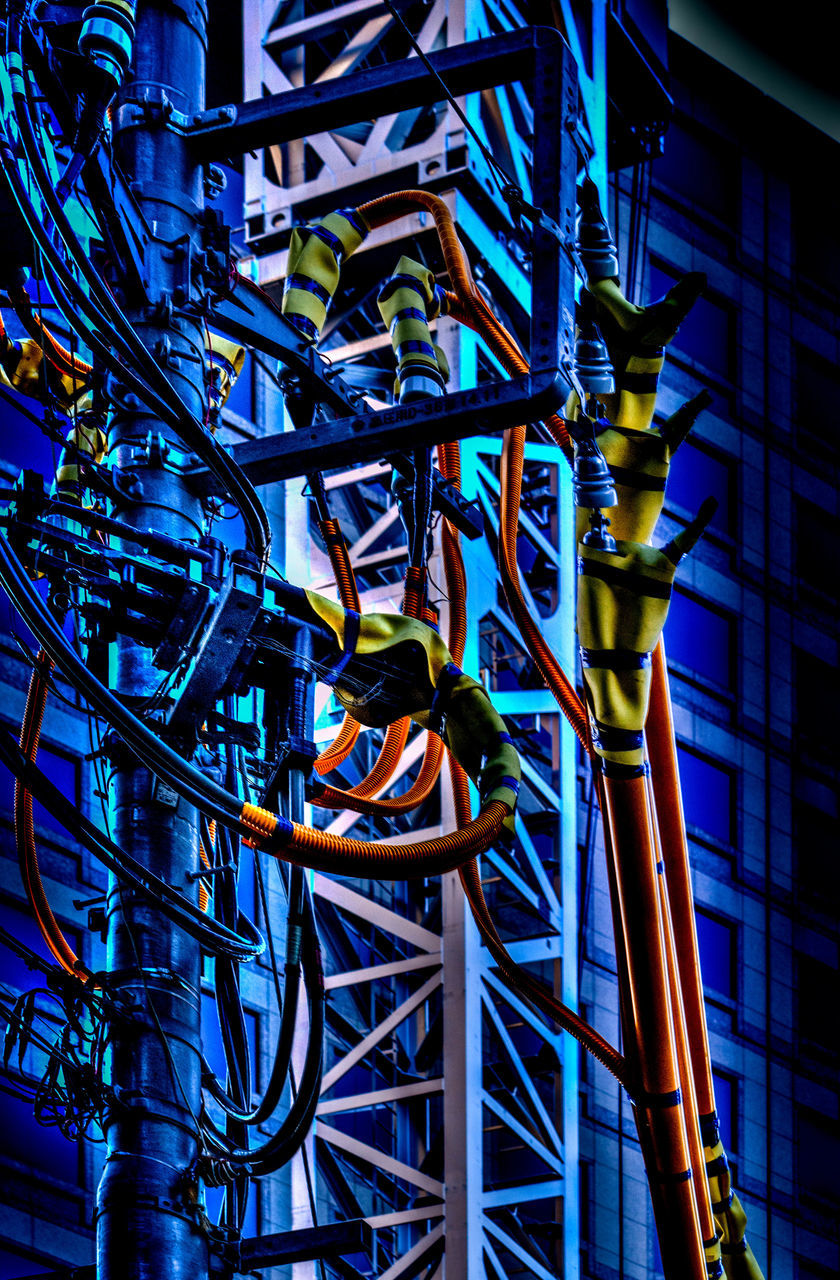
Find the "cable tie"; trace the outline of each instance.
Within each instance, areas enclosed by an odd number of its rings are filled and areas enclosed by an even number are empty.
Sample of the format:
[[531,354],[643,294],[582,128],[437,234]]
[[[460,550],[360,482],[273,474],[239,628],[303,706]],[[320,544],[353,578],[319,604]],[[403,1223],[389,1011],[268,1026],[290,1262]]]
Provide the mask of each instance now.
[[277,823],[272,833],[265,839],[256,842],[261,850],[270,854],[286,848],[293,838],[295,823],[280,814],[277,818]]

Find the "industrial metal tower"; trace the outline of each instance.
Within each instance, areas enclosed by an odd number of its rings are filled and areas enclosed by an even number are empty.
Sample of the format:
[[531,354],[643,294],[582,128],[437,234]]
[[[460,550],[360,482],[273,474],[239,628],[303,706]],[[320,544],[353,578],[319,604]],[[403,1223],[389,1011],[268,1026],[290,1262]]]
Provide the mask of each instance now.
[[[577,1084],[578,1050],[569,1036],[548,1027],[505,987],[470,919],[456,875],[417,890],[317,877],[314,886],[326,948],[330,1055],[315,1126],[313,1170],[320,1213],[361,1212],[376,1226],[373,1274],[393,1279],[412,1276],[578,1276]],[[514,857],[497,851],[483,860],[482,883],[513,955],[547,979],[566,1003],[576,1005],[577,899],[574,738],[522,646],[502,595],[491,545],[498,539],[500,440],[482,438],[462,444],[462,490],[484,517],[488,541],[462,539],[468,589],[465,670],[480,670],[525,759]],[[481,286],[512,330],[526,331],[531,291],[530,224],[514,221],[488,163],[449,101],[422,109],[402,110],[245,156],[246,237],[251,256],[239,265],[271,294],[283,287],[291,226],[390,191],[421,185],[445,199]],[[329,95],[355,70],[400,58],[440,51],[523,28],[528,18],[516,5],[438,2],[395,12],[376,2],[330,7],[247,3],[243,8],[245,99],[303,88]],[[321,349],[343,377],[386,401],[393,379],[393,353],[376,311],[375,295],[404,253],[438,271],[443,267],[432,219],[420,211],[370,235],[343,267],[341,284],[324,327]],[[556,445],[529,445],[519,548],[532,606],[561,663],[573,666],[574,559],[570,475]],[[384,464],[331,474],[327,487],[349,541],[364,608],[398,608],[407,548]],[[534,114],[543,107],[521,80],[459,98],[472,128],[530,199]],[[480,386],[500,375],[498,363],[475,333],[442,317],[431,328],[450,368],[449,391]],[[588,74],[571,8],[563,10],[587,110],[578,117],[583,138],[604,137],[604,12],[593,8],[596,76]],[[316,587],[327,590],[332,576],[317,534],[310,545],[300,541],[300,500],[289,485],[287,535],[298,540],[287,574],[308,562]],[[450,793],[445,787],[423,816],[423,829],[432,835],[453,825]],[[301,1167],[292,1175],[290,1214],[307,1220],[306,1181]],[[416,771],[418,741],[391,783],[398,792]],[[365,818],[345,812],[326,828],[341,833],[364,829]],[[579,163],[571,131],[562,140],[567,163]],[[320,724],[326,738],[335,722],[325,704]],[[445,635],[447,604],[442,584],[437,592]],[[443,584],[442,566],[435,561],[431,580]],[[606,173],[602,144],[595,172]],[[389,839],[405,839],[392,821]]]
[[[456,55],[438,60],[441,88],[423,72],[408,97],[418,104],[392,121],[381,113],[411,47],[400,31],[378,82],[379,117],[368,140],[390,190],[402,175],[443,191],[483,284],[516,332],[531,331],[532,375],[504,383],[489,352],[442,320],[436,331],[457,395],[446,418],[386,411],[331,435],[336,454],[320,457],[312,432],[248,453],[249,421],[227,417],[246,439],[229,467],[222,452],[186,425],[210,418],[204,368],[208,318],[242,334],[241,302],[209,303],[226,242],[204,210],[212,158],[282,137],[265,151],[268,174],[297,176],[298,188],[286,196],[287,223],[330,210],[347,173],[318,185],[323,150],[335,161],[342,148],[326,135],[301,135],[308,118],[294,107],[283,120],[282,91],[330,82],[321,118],[346,117],[347,149],[356,156],[366,102],[354,83],[344,104],[335,78],[363,62],[376,71],[381,17],[348,39],[361,50],[335,60],[328,51],[345,17],[327,16],[327,51],[311,46],[316,73],[256,81],[246,47],[247,111],[203,111],[205,15],[201,5],[141,5],[134,56],[113,121],[114,144],[132,182],[129,191],[103,166],[122,272],[137,271],[141,300],[117,312],[89,273],[81,290],[49,244],[54,223],[69,246],[74,234],[40,175],[48,211],[41,232],[7,152],[7,180],[56,276],[102,339],[109,314],[124,345],[128,333],[157,397],[151,400],[110,360],[108,437],[124,557],[122,587],[133,603],[163,598],[172,581],[162,569],[136,579],[136,547],[199,562],[201,583],[220,594],[174,708],[162,704],[175,745],[188,754],[196,709],[216,701],[258,610],[258,568],[267,530],[246,481],[286,477],[355,460],[352,434],[360,430],[361,468],[332,469],[325,486],[343,518],[365,609],[397,610],[404,553],[402,528],[377,455],[475,432],[473,419],[500,427],[552,400],[570,356],[573,272],[565,250],[573,237],[574,179],[587,128],[578,112],[574,67],[560,39],[530,34],[516,12],[497,20],[437,12],[413,32],[419,47]],[[479,945],[454,875],[420,885],[316,876],[310,880],[327,954],[327,1056],[315,1133],[285,1176],[266,1183],[260,1234],[361,1217],[374,1232],[367,1274],[391,1277],[446,1271],[454,1275],[576,1273],[576,1050],[508,990]],[[143,870],[130,889],[114,878],[106,899],[108,1089],[103,1106],[108,1149],[97,1199],[98,1275],[109,1275],[127,1260],[139,1277],[165,1262],[178,1273],[204,1275],[210,1265],[199,1174],[212,1179],[210,1166],[196,1163],[210,1025],[200,1015],[199,882],[229,865],[201,866],[214,837],[190,801],[204,789],[176,760],[152,773],[136,761],[137,717],[160,704],[161,647],[134,621],[120,624],[109,709],[132,749],[115,737],[93,754],[109,759],[112,835]],[[569,1005],[575,1003],[574,747],[513,631],[498,590],[492,556],[484,543],[465,557],[470,594],[465,664],[483,672],[527,761],[514,856],[502,847],[487,858],[484,887],[516,960],[537,972]],[[243,330],[257,349],[302,363],[334,411],[360,405],[347,386],[378,396],[393,378],[386,337],[372,324],[369,304],[404,246],[438,266],[439,254],[422,214],[371,240],[347,271],[324,340],[327,372],[284,330]],[[539,444],[528,450],[523,546],[531,604],[558,653],[570,666],[572,533],[567,478],[555,446]],[[291,581],[324,585],[324,562],[309,553],[308,511],[297,480],[274,505],[280,566]],[[457,523],[498,533],[498,445],[489,439],[464,449],[461,484],[477,515],[456,499]],[[222,582],[202,530],[200,498],[228,472],[219,494],[237,501],[251,551],[233,559]],[[511,213],[493,188],[491,171],[440,95],[486,85],[469,121],[489,150],[505,144],[519,202]],[[253,215],[249,168],[246,196],[253,282],[269,292],[283,255],[282,212]],[[256,436],[283,435],[282,393],[296,395],[255,352]],[[189,938],[165,923],[144,896],[151,883],[186,889],[194,927]],[[446,787],[414,822],[413,840],[454,826]],[[30,592],[24,615],[47,650],[69,656]],[[86,17],[113,62],[121,25],[94,10]],[[362,774],[375,735],[369,732],[343,772],[345,784]],[[10,75],[10,90],[31,130],[31,84]],[[293,1253],[221,1253],[228,1270]],[[410,780],[421,752],[412,740],[390,785]],[[189,601],[206,597],[181,570],[177,626]],[[542,148],[545,171],[532,174],[531,146],[513,127],[514,117]],[[371,818],[368,833],[400,841],[399,824]],[[4,582],[17,599],[28,592],[10,560]],[[361,820],[346,812],[326,829],[344,835]],[[457,52],[464,40],[492,36],[478,56]],[[325,1268],[316,1244],[295,1274]],[[527,263],[531,241],[542,265],[532,290]],[[281,64],[295,25],[285,20],[276,51]],[[323,736],[336,723],[328,702],[317,708]],[[301,790],[290,782],[288,815],[299,819]],[[384,190],[359,185],[365,164],[357,164],[355,199]],[[38,159],[35,133],[24,147],[30,166]],[[260,119],[264,91],[279,93]],[[501,230],[508,251],[493,252]]]
[[[203,110],[206,14],[200,4],[141,5],[134,61],[119,36],[132,29],[133,8],[115,1],[85,11],[77,50],[127,74],[112,121],[113,153],[131,182],[81,143],[96,94],[87,86],[73,155],[55,187],[39,159],[30,71],[18,72],[24,42],[54,71],[25,13],[10,16],[8,91],[23,113],[22,148],[7,134],[3,175],[50,269],[49,281],[72,330],[71,298],[82,310],[91,347],[111,370],[105,389],[115,520],[98,510],[88,522],[118,539],[119,587],[73,568],[74,581],[108,603],[80,606],[88,643],[115,644],[115,669],[87,678],[8,553],[3,582],[45,649],[120,732],[92,754],[108,758],[113,836],[134,861],[130,889],[118,855],[103,917],[109,942],[102,1007],[110,1068],[101,1109],[108,1150],[97,1204],[98,1276],[111,1275],[125,1249],[138,1278],[161,1266],[195,1276],[290,1261],[296,1278],[313,1275],[510,1277],[578,1274],[578,1048],[501,978],[497,949],[482,947],[454,872],[434,880],[357,879],[316,858],[317,874],[288,877],[287,997],[268,1027],[289,1048],[291,996],[301,962],[309,1002],[308,1049],[295,1064],[281,1129],[249,1155],[240,1128],[263,1115],[249,1110],[244,1024],[219,1005],[228,1082],[215,1081],[206,1061],[211,1026],[201,1014],[200,939],[216,944],[216,992],[238,988],[238,960],[257,953],[223,878],[241,866],[233,846],[197,810],[276,852],[332,848],[369,867],[347,834],[400,844],[473,829],[445,782],[407,824],[352,803],[330,822],[319,808],[299,830],[310,759],[308,691],[313,671],[332,686],[356,653],[345,593],[339,658],[325,664],[329,604],[301,596],[297,583],[332,593],[332,569],[310,535],[310,496],[321,528],[340,513],[363,613],[399,614],[404,563],[417,567],[421,477],[432,507],[463,533],[466,601],[457,597],[439,553],[431,558],[428,622],[467,609],[464,667],[480,673],[506,723],[493,739],[517,747],[524,770],[515,829],[485,854],[480,883],[512,958],[568,1007],[577,1004],[576,745],[519,637],[497,577],[494,551],[506,541],[502,447],[488,432],[552,414],[574,377],[575,179],[582,166],[603,190],[606,169],[605,6],[559,7],[551,27],[533,28],[517,7],[433,5],[428,12],[363,3],[310,12],[245,5],[245,103]],[[487,316],[519,337],[531,360],[506,365],[480,337],[445,317],[432,321],[435,366],[449,382],[446,396],[391,399],[395,351],[375,309],[383,282],[405,270],[453,277],[442,227],[430,204],[404,197],[401,217],[376,223],[352,257],[322,221],[337,210],[352,227],[359,205],[421,185],[456,227]],[[525,602],[555,658],[573,669],[574,537],[570,481],[560,450],[539,428],[525,451],[517,548]],[[104,234],[125,313],[83,263],[61,206],[83,166],[111,214]],[[223,366],[209,323],[252,348],[251,415],[227,414],[232,460],[208,431]],[[245,152],[246,257],[230,262],[225,226],[203,207],[221,185],[213,161]],[[340,288],[323,323],[301,321],[287,294],[311,292],[322,306],[334,290],[292,265],[300,222],[342,262]],[[243,1173],[272,1174],[297,1147],[287,1169],[263,1185],[259,1239],[239,1240],[246,1219]],[[326,1247],[332,1221],[362,1220],[373,1237],[365,1261]],[[248,544],[227,557],[205,524],[225,514],[213,498],[234,501]],[[404,744],[385,793],[396,798],[421,775],[424,736]],[[423,450],[460,439],[459,489],[424,469]],[[333,779],[347,789],[365,777],[380,740],[370,728]],[[239,749],[260,744],[232,696],[255,688],[266,758]],[[220,1230],[207,1230],[202,1182],[230,1186]],[[326,690],[315,707],[315,745],[335,736],[337,704]],[[268,562],[268,519],[251,486],[286,485],[274,495],[275,563]],[[6,752],[21,787],[40,786],[25,726],[27,761]],[[34,564],[52,568],[52,612],[73,607],[39,541]],[[9,523],[42,513],[24,476]],[[325,993],[327,1034],[318,1108],[312,1086]],[[323,991],[313,979],[316,955],[310,893],[327,962]],[[17,172],[19,158],[41,192],[43,227]],[[134,549],[198,565],[149,569]],[[260,883],[265,926],[287,909]],[[215,875],[221,887],[212,925],[199,920]],[[648,108],[625,119],[624,147],[649,120]],[[80,282],[53,250],[56,227]],[[201,1088],[228,1112],[223,1133]],[[160,715],[164,744],[144,721]],[[225,743],[223,756],[194,748]]]

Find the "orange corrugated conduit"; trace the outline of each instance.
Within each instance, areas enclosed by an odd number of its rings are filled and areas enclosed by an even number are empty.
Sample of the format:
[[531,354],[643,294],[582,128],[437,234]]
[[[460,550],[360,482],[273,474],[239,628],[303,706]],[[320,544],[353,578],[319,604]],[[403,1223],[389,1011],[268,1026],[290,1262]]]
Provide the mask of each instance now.
[[[89,979],[89,974],[65,937],[50,907],[41,878],[34,832],[33,802],[31,793],[25,789],[20,780],[15,780],[14,815],[16,841],[23,885],[40,931],[50,952],[65,971],[86,983]],[[36,660],[36,667],[30,678],[19,742],[21,750],[32,763],[36,762],[49,685],[49,677],[55,665],[44,650],[40,650]]]
[[[204,880],[199,880],[199,907],[204,913],[208,911],[210,900],[210,894]],[[199,839],[199,857],[203,868],[207,869],[211,867],[210,859],[202,841]],[[208,825],[209,842],[212,850],[215,848],[216,820],[212,818]]]
[[354,790],[345,791],[329,787],[311,803],[321,807],[346,809],[367,814],[386,814],[395,816],[409,812],[427,800],[437,781],[441,767],[444,749],[443,743],[437,735],[430,733],[420,769],[416,779],[409,789],[401,795],[374,799],[358,794]]
[[[442,740],[430,733],[418,777],[408,790],[400,796],[371,799],[375,787],[370,786],[374,771],[358,786],[347,791],[328,787],[313,803],[318,807],[339,808],[369,814],[387,814],[395,816],[409,812],[427,800],[439,776],[444,750]],[[453,660],[457,665],[462,661],[466,635],[466,582],[457,531],[444,519],[443,526],[443,554],[448,594],[450,605],[448,647]],[[460,450],[457,441],[439,447],[439,467],[445,478],[460,485]],[[405,723],[407,732],[408,721],[397,721],[388,731],[399,728]],[[387,733],[382,754],[389,744]],[[395,745],[400,745],[395,733]],[[405,740],[398,753],[404,750]]]
[[267,852],[296,864],[341,875],[395,879],[421,878],[450,870],[488,848],[497,839],[511,808],[501,800],[491,800],[477,818],[458,830],[436,838],[409,844],[390,844],[349,839],[280,819],[276,815],[248,804],[243,806],[241,821],[254,836],[253,843]]

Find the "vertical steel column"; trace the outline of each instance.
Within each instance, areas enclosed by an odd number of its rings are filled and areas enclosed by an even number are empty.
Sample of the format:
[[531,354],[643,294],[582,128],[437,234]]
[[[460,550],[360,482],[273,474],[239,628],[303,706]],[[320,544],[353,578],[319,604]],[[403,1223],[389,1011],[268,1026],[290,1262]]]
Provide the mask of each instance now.
[[[198,1150],[197,1117],[200,1105],[200,945],[167,921],[148,899],[111,881],[108,898],[108,966],[113,992],[133,997],[138,1012],[132,1022],[114,1021],[109,1029],[110,1077],[118,1100],[107,1120],[108,1156],[97,1199],[97,1274],[100,1280],[201,1279],[208,1271],[207,1239],[197,1218],[195,1162]],[[190,299],[203,198],[203,173],[191,163],[183,138],[168,125],[172,109],[187,115],[203,108],[207,17],[205,0],[150,1],[139,6],[134,64],[121,96],[117,135],[120,156],[155,238],[146,248],[148,306],[129,308],[129,317],[194,416],[204,418],[204,337],[201,319],[179,311]],[[113,378],[107,388],[111,407],[110,435],[116,482],[129,498],[122,515],[135,526],[151,527],[176,538],[194,540],[201,531],[201,504],[186,491],[177,467],[178,443],[173,435]],[[197,813],[126,754],[116,754],[111,804],[113,832],[118,843],[156,874],[187,894],[198,893],[188,875],[198,864]],[[150,652],[123,638],[117,645],[115,678],[118,691],[135,706],[142,707],[163,675],[151,665]]]

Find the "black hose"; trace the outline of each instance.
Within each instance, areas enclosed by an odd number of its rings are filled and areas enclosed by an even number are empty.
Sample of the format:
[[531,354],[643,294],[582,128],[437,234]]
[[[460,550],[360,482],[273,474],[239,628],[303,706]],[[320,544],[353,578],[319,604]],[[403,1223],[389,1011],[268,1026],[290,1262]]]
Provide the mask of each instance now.
[[180,893],[121,850],[83,815],[77,808],[20,749],[9,731],[0,725],[0,760],[33,796],[77,839],[113,873],[154,900],[165,915],[197,940],[210,954],[231,956],[241,960],[250,960],[264,950],[263,938],[243,916],[243,922],[252,934],[246,937],[207,917],[198,906],[190,902]]
[[280,1103],[288,1079],[298,1009],[300,983],[301,945],[305,929],[311,928],[311,917],[303,912],[304,875],[301,868],[293,866],[291,870],[289,892],[289,908],[286,943],[284,998],[271,1073],[262,1101],[250,1112],[239,1110],[209,1068],[203,1082],[209,1093],[227,1114],[248,1125],[260,1124],[269,1117]]
[[[312,1125],[320,1093],[321,1073],[325,1024],[325,996],[319,950],[313,928],[304,955],[304,972],[310,1011],[309,1039],[299,1089],[290,1109],[277,1132],[261,1146],[252,1150],[245,1148],[225,1150],[220,1141],[220,1157],[225,1163],[248,1166],[252,1177],[265,1176],[288,1162],[303,1143]],[[209,1121],[209,1127],[221,1138],[215,1126]],[[307,892],[308,911],[312,911]]]
[[[22,76],[22,88],[13,91],[21,137],[28,164],[53,223],[90,291],[91,299],[79,288],[58,255],[46,228],[42,225],[21,182],[7,137],[0,153],[3,171],[34,239],[58,276],[63,275],[84,314],[92,316],[102,332],[109,329],[130,365],[138,362],[149,384],[142,392],[144,403],[171,425],[222,482],[242,514],[250,546],[263,562],[267,559],[271,531],[268,518],[254,488],[239,467],[191,413],[165,375],[142,344],[135,330],[86,258],[68,218],[56,196],[39,150],[32,121],[28,81]],[[12,16],[7,25],[7,49],[22,58],[21,22]],[[128,371],[109,357],[109,363],[124,382]],[[73,316],[73,328],[79,321]]]
[[[0,537],[0,583],[27,625],[56,664],[63,670],[79,693],[118,731],[128,745],[152,771],[175,788],[185,798],[210,816],[238,830],[242,802],[179,755],[140,720],[105,686],[90,672],[55,623],[17,558],[5,540]],[[249,837],[252,833],[243,826],[242,833]]]

